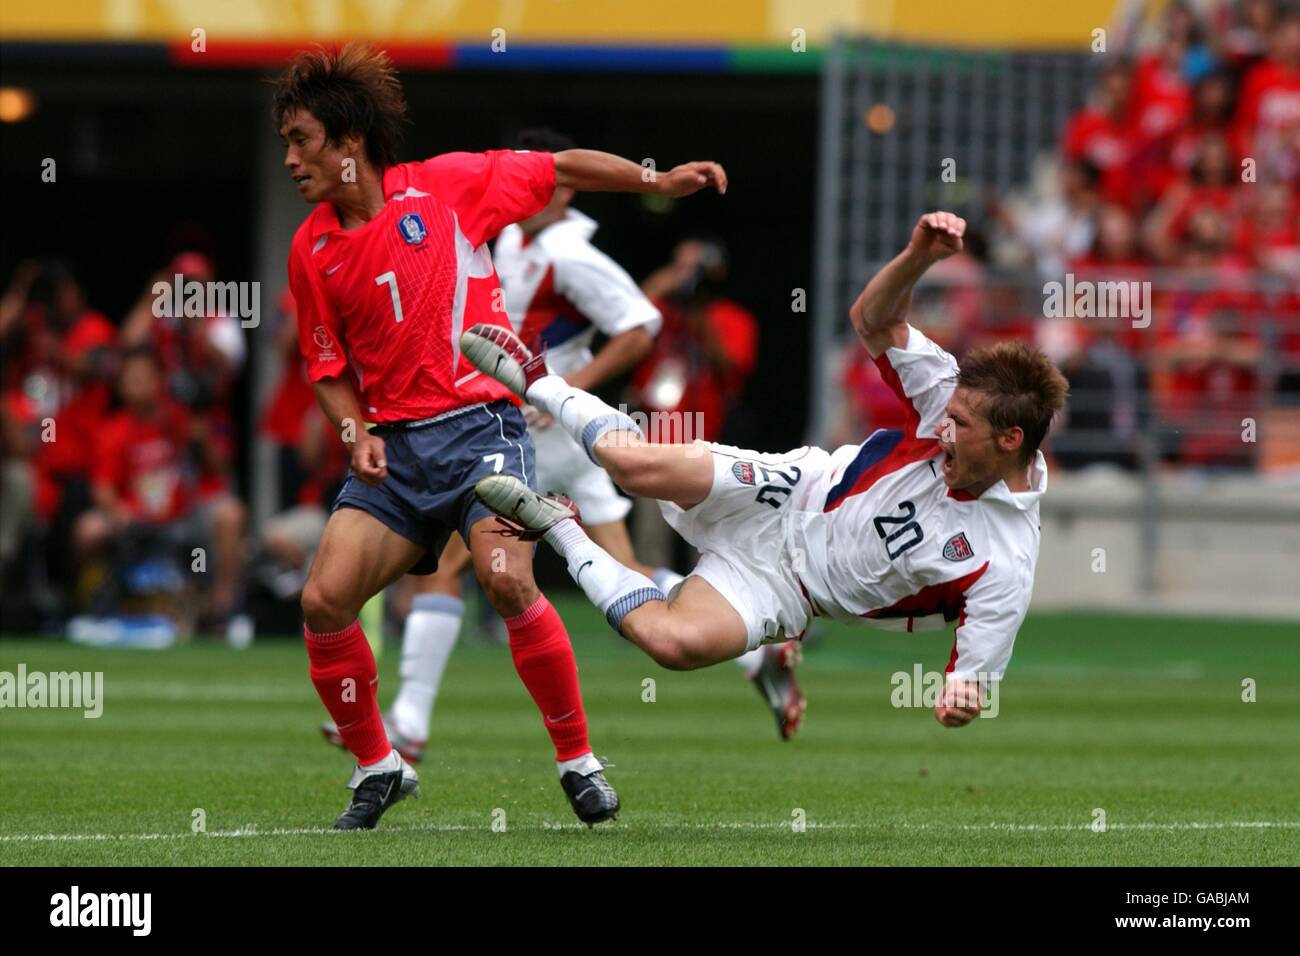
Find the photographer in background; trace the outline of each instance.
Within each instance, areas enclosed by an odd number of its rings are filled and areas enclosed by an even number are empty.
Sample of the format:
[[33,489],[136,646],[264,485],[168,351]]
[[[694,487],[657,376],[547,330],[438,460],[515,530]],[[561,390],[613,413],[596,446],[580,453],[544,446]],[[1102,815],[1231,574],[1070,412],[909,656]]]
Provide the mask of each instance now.
[[639,366],[633,380],[641,405],[648,413],[681,413],[681,426],[674,417],[672,429],[682,428],[686,434],[666,434],[660,427],[654,440],[661,442],[731,440],[737,428],[728,429],[728,421],[737,409],[746,382],[756,367],[758,350],[758,323],[752,312],[721,294],[728,270],[726,248],[717,240],[689,239],[678,244],[671,262],[652,273],[642,284],[643,291],[663,313],[663,328],[649,357]]

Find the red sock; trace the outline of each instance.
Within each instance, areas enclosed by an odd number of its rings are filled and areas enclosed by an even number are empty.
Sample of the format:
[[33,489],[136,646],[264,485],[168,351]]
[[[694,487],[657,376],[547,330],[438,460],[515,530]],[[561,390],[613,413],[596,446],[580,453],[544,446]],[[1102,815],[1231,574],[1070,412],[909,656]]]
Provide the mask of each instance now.
[[310,676],[320,698],[337,725],[340,734],[360,765],[371,764],[386,757],[392,748],[386,734],[377,700],[377,668],[373,653],[359,621],[355,621],[344,630],[317,634],[304,626],[304,636],[310,664]]
[[516,670],[542,714],[544,724],[556,748],[556,759],[560,761],[572,759],[590,752],[576,664],[569,637],[561,618],[543,594],[535,603],[519,615],[506,619],[510,648]]

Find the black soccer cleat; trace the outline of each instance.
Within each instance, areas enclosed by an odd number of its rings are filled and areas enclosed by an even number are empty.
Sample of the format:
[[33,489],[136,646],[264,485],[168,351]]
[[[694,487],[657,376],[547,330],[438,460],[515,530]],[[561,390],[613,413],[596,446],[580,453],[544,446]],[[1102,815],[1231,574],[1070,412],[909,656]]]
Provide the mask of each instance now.
[[562,776],[561,784],[577,817],[590,827],[597,823],[610,819],[616,819],[620,806],[619,796],[606,779],[602,769],[583,775],[576,771],[569,771]]
[[352,801],[335,822],[333,829],[340,830],[375,829],[383,813],[394,804],[408,796],[419,797],[418,775],[406,762],[402,760],[402,768],[391,772],[366,774],[358,778],[360,767],[355,772],[349,785],[354,791]]

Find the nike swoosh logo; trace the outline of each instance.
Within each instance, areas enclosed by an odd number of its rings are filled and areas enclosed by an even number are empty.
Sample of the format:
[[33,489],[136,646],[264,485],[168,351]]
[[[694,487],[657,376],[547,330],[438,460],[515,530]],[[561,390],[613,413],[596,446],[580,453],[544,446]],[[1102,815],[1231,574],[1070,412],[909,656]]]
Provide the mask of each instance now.
[[575,707],[574,709],[558,717],[554,717],[547,715],[546,720],[551,723],[557,723],[573,715],[577,710]]
[[331,276],[346,263],[341,262],[331,267],[326,269],[324,273],[328,276]]
[[579,579],[582,572],[587,567],[593,564],[593,560],[588,560],[581,565],[574,574],[575,583],[579,583]]

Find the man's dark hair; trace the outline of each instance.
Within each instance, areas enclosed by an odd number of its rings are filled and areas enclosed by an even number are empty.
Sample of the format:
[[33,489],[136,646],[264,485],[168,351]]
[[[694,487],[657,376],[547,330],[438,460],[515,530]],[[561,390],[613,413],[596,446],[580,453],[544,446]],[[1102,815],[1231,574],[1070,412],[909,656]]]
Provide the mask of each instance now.
[[553,129],[540,127],[523,130],[516,138],[515,148],[526,150],[554,153],[576,148],[576,142],[570,137]]
[[397,163],[397,151],[407,119],[407,105],[397,75],[387,54],[361,43],[349,43],[340,50],[329,50],[319,47],[297,53],[275,83],[271,116],[278,131],[287,114],[304,108],[323,124],[328,142],[336,144],[349,134],[363,137],[367,158],[380,170]]

